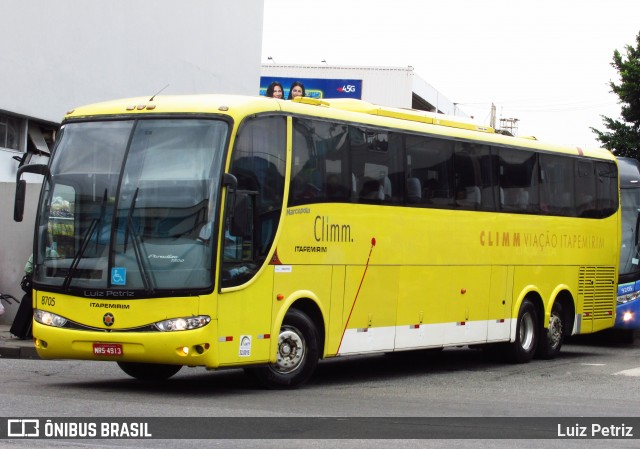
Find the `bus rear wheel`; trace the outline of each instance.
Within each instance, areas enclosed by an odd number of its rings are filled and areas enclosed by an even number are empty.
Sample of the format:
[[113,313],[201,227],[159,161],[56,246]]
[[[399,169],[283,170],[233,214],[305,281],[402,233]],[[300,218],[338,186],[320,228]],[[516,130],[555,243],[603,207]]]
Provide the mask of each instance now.
[[534,356],[538,342],[539,332],[539,327],[536,308],[531,300],[525,298],[521,305],[518,316],[515,341],[507,346],[507,356],[510,361],[514,363],[525,363],[530,361]]
[[559,353],[564,340],[564,323],[562,305],[556,301],[552,308],[548,329],[542,329],[540,341],[538,345],[536,356],[542,359],[554,359]]
[[263,386],[273,389],[296,388],[307,382],[315,370],[319,359],[319,340],[317,328],[312,320],[304,313],[296,309],[291,309],[286,314],[278,336],[277,361],[266,366],[251,368],[247,368],[246,372]]
[[158,364],[148,363],[122,362],[117,362],[119,367],[128,375],[142,381],[160,381],[168,379],[177,373],[182,367],[181,365]]

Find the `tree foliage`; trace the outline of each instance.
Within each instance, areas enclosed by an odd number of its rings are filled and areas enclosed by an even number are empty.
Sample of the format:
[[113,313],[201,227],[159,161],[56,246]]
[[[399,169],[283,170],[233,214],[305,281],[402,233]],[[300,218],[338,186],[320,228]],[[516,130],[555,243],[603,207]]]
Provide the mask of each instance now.
[[636,46],[625,45],[625,56],[617,50],[614,51],[613,60],[611,64],[617,71],[620,79],[620,83],[608,82],[612,92],[618,96],[621,107],[621,120],[616,120],[602,115],[604,124],[608,131],[601,131],[591,128],[605,148],[615,152],[616,156],[626,156],[640,159],[640,32],[636,37]]

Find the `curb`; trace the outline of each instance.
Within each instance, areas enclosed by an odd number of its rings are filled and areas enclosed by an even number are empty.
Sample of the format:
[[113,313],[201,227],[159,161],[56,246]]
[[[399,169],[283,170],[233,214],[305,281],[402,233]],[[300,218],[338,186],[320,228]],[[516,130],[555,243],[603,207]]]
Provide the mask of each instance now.
[[31,343],[31,347],[25,346],[16,346],[9,344],[4,344],[0,346],[0,359],[4,358],[7,359],[9,358],[14,359],[40,359],[34,346]]
[[10,333],[10,325],[0,325],[0,359],[4,358],[7,359],[40,359],[35,348],[33,340],[29,339],[22,340],[15,337]]

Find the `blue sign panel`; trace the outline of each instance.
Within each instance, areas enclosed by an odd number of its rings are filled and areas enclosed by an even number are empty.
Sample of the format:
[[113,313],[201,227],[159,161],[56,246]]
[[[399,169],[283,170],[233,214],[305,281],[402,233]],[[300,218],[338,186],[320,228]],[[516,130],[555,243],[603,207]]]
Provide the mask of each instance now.
[[618,287],[617,295],[620,296],[627,294],[629,294],[640,289],[640,281],[636,281],[634,284],[634,282],[623,284],[619,284]]
[[111,284],[114,285],[125,285],[126,283],[126,268],[122,267],[114,267],[112,268],[111,277]]
[[262,76],[260,86],[260,95],[265,96],[268,87],[272,82],[277,81],[282,85],[284,92],[284,98],[288,99],[291,84],[297,81],[303,84],[305,91],[305,96],[318,99],[327,98],[347,98],[362,99],[362,80],[344,79],[298,78]]

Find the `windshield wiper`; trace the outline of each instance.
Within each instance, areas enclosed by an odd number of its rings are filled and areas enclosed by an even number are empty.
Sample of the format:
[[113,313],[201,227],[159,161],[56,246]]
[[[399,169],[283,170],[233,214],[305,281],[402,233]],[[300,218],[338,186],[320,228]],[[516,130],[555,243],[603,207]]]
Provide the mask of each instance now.
[[[67,290],[74,275],[77,269],[78,264],[90,242],[90,238],[94,231],[98,229],[98,224],[101,223],[104,217],[106,203],[108,194],[106,187],[105,189],[100,208],[100,213],[99,217],[92,220],[86,233],[82,240],[80,249],[74,257],[63,282],[63,290]],[[96,234],[96,243],[99,239],[99,230]]]
[[128,210],[127,217],[127,222],[126,220],[127,225],[125,229],[124,240],[124,244],[123,253],[126,253],[127,251],[128,242],[130,229],[133,229],[131,225],[132,221],[132,217],[136,202],[139,191],[139,186],[135,191],[131,200]]
[[106,207],[107,199],[107,188],[105,188],[101,205],[99,218],[97,223],[96,242],[96,251],[97,253],[100,237],[102,233],[102,225]]
[[124,241],[124,249],[123,254],[126,253],[129,236],[130,232],[132,236],[132,244],[136,261],[141,277],[146,292],[153,294],[155,290],[155,281],[147,264],[147,255],[141,240],[135,228],[135,225],[133,221],[133,214],[139,190],[137,187],[133,196],[128,210]]

